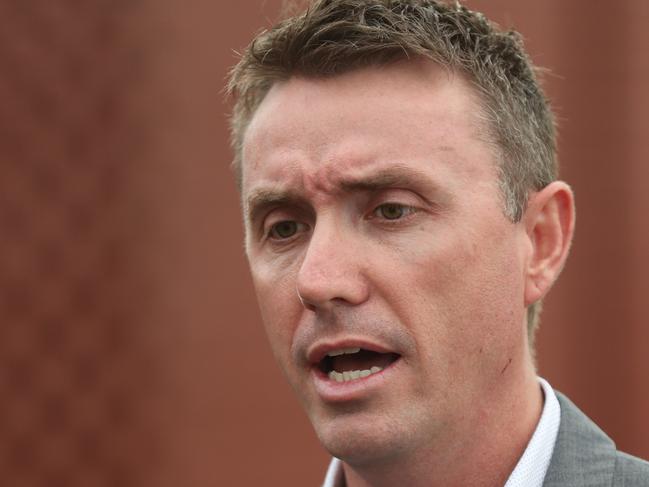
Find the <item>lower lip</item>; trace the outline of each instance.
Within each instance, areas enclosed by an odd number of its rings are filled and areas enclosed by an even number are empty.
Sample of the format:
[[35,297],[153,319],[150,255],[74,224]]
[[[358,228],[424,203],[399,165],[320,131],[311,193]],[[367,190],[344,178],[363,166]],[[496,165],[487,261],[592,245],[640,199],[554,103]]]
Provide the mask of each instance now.
[[339,382],[330,378],[321,370],[316,366],[313,367],[311,372],[316,391],[321,398],[326,402],[345,402],[363,399],[384,385],[398,369],[401,362],[400,358],[381,371],[370,375],[366,377],[348,381]]

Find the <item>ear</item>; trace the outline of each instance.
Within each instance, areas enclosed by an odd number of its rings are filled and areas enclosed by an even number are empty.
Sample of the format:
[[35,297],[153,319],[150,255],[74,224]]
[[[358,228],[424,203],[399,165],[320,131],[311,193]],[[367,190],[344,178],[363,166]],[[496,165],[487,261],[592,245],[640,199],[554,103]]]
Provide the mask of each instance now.
[[567,184],[561,181],[556,181],[530,196],[524,218],[527,235],[531,244],[531,253],[527,262],[525,280],[525,305],[528,306],[542,298],[549,290],[561,271],[568,255],[574,231],[575,213],[573,192]]

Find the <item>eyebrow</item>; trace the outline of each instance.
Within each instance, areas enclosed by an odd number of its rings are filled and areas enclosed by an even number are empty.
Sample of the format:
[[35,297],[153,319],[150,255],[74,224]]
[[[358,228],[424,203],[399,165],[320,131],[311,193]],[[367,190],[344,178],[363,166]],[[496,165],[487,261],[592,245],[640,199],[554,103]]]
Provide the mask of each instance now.
[[[345,193],[364,192],[373,192],[393,188],[412,188],[418,191],[420,197],[430,204],[430,199],[425,195],[434,195],[440,199],[437,203],[447,201],[450,195],[429,179],[429,175],[416,169],[399,165],[395,165],[364,177],[342,179],[338,184],[340,191]],[[271,189],[258,189],[246,201],[245,210],[251,223],[257,220],[260,214],[273,207],[286,206],[304,206],[306,200],[299,192]]]
[[362,177],[357,179],[352,178],[340,181],[340,187],[344,192],[367,191],[375,191],[390,188],[417,188],[434,192],[439,191],[439,188],[429,180],[429,175],[416,169],[399,165],[395,165],[366,177]]
[[260,215],[270,208],[284,206],[296,206],[304,203],[304,198],[297,193],[290,191],[267,189],[261,189],[253,193],[246,201],[244,209],[247,219],[251,222],[256,221]]

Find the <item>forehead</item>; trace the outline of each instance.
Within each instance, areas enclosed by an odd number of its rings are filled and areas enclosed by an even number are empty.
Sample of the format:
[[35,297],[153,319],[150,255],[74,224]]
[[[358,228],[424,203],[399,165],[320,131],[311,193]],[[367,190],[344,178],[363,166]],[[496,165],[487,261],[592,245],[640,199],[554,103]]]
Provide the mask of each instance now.
[[[243,139],[242,164],[243,196],[260,188],[299,187],[307,191],[333,191],[345,180],[359,178],[374,170],[384,170],[387,165],[403,165],[423,163],[432,159],[455,162],[453,170],[468,173],[485,170],[490,147],[486,140],[478,96],[469,83],[461,76],[427,61],[411,62],[381,67],[365,68],[331,78],[319,79],[294,77],[273,87],[255,113]],[[450,169],[447,164],[438,166],[437,171]],[[478,159],[481,164],[468,164]]]

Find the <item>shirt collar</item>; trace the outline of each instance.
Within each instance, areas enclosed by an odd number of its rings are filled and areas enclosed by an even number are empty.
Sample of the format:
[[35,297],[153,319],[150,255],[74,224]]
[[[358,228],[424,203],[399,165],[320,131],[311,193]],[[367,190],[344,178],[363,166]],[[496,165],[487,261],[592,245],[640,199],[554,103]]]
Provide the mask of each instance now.
[[545,379],[539,378],[540,383],[545,397],[543,410],[538,424],[529,442],[527,447],[505,485],[505,487],[541,487],[547,472],[553,452],[558,433],[560,421],[560,405],[552,388]]
[[[552,388],[547,381],[539,377],[538,379],[544,395],[544,404],[541,416],[536,428],[522,456],[511,474],[504,487],[541,487],[548,469],[558,434],[560,419],[560,405]],[[323,487],[345,487],[345,483],[341,460],[333,458],[328,469]]]

